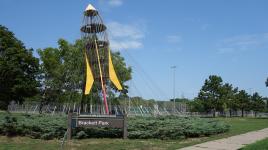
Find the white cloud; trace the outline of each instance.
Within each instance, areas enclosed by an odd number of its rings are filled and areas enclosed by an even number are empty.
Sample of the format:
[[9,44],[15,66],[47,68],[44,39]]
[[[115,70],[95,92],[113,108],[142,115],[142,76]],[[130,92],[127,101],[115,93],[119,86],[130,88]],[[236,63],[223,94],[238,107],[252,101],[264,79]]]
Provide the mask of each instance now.
[[116,50],[135,49],[140,48],[143,46],[142,40],[144,37],[143,27],[142,25],[134,24],[124,24],[116,22],[112,22],[107,24],[110,38],[111,48],[115,50]]
[[109,0],[108,3],[110,6],[121,6],[123,4],[123,0]]
[[120,50],[133,49],[141,48],[143,45],[141,42],[137,41],[130,41],[132,40],[128,41],[127,40],[123,41],[124,40],[120,41],[110,40],[111,46],[112,49],[116,50]]
[[138,25],[130,24],[123,24],[116,22],[112,22],[108,24],[108,27],[112,35],[110,35],[117,38],[118,36],[119,38],[124,37],[135,39],[139,39],[144,37],[144,33],[139,29]]
[[176,44],[181,42],[182,41],[182,37],[178,35],[170,35],[166,37],[167,41],[170,43],[175,43]]
[[218,47],[218,52],[221,53],[229,53],[238,52],[242,52],[250,50],[256,50],[260,48],[267,47],[268,47],[268,33],[264,33],[262,34],[258,34],[246,35],[236,36],[228,38],[225,39],[219,42]]

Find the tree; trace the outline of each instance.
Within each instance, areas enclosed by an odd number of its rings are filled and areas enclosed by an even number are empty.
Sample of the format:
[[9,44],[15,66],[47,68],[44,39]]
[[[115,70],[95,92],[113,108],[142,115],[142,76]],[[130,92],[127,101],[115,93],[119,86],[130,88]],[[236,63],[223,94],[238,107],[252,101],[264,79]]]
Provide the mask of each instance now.
[[191,113],[192,112],[204,112],[205,111],[204,106],[201,100],[197,98],[196,98],[192,101],[187,102],[188,106],[189,105]]
[[265,103],[262,97],[256,92],[252,95],[251,100],[251,108],[254,112],[256,118],[257,112],[263,111],[265,108]]
[[[55,102],[62,102],[64,101],[80,103],[82,98],[82,90],[84,77],[84,60],[82,51],[84,47],[84,43],[82,40],[78,40],[73,44],[68,43],[66,40],[60,39],[58,42],[59,48],[51,48],[39,49],[39,54],[42,61],[42,73],[43,79],[42,86],[44,91],[50,91],[57,94],[55,95],[48,93],[43,97],[45,102],[51,98]],[[119,52],[112,52],[112,57],[115,69],[117,73],[119,79],[124,89],[128,88],[125,83],[127,81],[131,79],[131,73],[132,71],[130,67],[127,67],[123,57],[121,56]],[[84,97],[83,98],[84,103],[96,103],[100,102],[99,92],[94,81],[93,86],[89,95]],[[107,89],[107,93],[109,98],[115,101],[117,101],[114,93],[118,92],[114,86],[109,83],[105,83],[112,88]]]
[[204,108],[207,112],[212,111],[213,113],[214,118],[215,116],[216,110],[222,110],[223,108],[223,103],[221,100],[221,94],[222,82],[223,82],[221,77],[220,76],[212,75],[208,77],[210,78],[208,79],[206,79],[204,84],[201,89],[198,95],[198,99],[201,100],[204,106]]
[[241,116],[244,117],[244,111],[249,110],[250,108],[250,96],[245,90],[241,90],[236,94],[235,95],[235,103],[237,104],[237,108],[241,110],[242,112]]
[[33,49],[26,49],[23,43],[14,36],[14,34],[5,27],[0,24],[0,109],[7,109],[9,102],[13,100],[17,102],[22,102],[29,98],[35,96],[38,92],[39,83],[37,79],[39,74],[39,60],[32,55]]
[[265,83],[266,85],[267,88],[268,86],[268,78],[267,78]]
[[232,110],[236,110],[237,109],[237,105],[234,100],[234,96],[236,92],[237,94],[238,88],[233,88],[233,86],[231,84],[227,83],[223,85],[220,91],[221,94],[220,98],[223,103],[223,108],[225,112],[229,109],[230,118],[232,115]]
[[58,42],[60,48],[46,48],[42,50],[40,48],[38,51],[42,63],[41,65],[43,81],[42,83],[43,97],[43,103],[48,103],[52,101],[58,103],[65,101],[74,102],[79,100],[79,90],[82,86],[81,79],[82,81],[82,61],[80,57],[84,56],[80,53],[81,49],[77,48],[80,43],[76,43],[76,47],[69,44],[67,41],[60,39]]
[[263,102],[264,100],[266,104],[265,107],[265,112],[268,112],[268,97],[264,97],[263,100]]

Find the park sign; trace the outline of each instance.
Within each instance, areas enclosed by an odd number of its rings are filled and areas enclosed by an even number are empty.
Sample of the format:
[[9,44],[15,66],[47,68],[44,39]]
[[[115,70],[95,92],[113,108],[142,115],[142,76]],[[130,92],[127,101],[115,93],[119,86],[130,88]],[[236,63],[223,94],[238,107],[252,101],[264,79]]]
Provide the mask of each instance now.
[[68,132],[67,139],[70,140],[72,135],[72,129],[80,127],[85,128],[96,128],[100,127],[109,128],[117,128],[122,129],[123,134],[122,134],[124,139],[126,139],[128,134],[127,129],[127,116],[125,115],[87,115],[77,114],[69,112],[68,115]]
[[124,126],[124,116],[108,115],[80,115],[76,117],[71,118],[73,123],[72,126],[75,127],[87,127],[91,128],[96,127],[101,127],[118,128],[123,128]]

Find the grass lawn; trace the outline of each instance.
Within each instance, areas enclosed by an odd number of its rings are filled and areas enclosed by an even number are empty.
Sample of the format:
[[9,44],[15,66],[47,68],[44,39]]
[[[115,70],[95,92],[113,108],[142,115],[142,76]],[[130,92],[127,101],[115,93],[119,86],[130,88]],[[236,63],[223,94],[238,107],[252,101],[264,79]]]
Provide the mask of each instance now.
[[246,146],[247,147],[242,148],[242,150],[268,150],[268,138],[266,138],[266,139],[258,141],[257,142]]
[[[77,140],[73,140],[69,143],[64,144],[65,149],[79,150],[82,149],[100,150],[107,149],[118,149],[122,150],[127,149],[143,150],[152,149],[161,150],[168,149],[173,150],[171,149],[176,149],[200,143],[207,141],[218,139],[235,135],[245,133],[251,131],[262,129],[268,127],[268,119],[241,118],[215,118],[225,122],[232,126],[231,127],[230,131],[226,133],[212,136],[208,137],[192,138],[181,140],[158,140],[154,139],[144,140],[139,139],[137,140],[107,139],[91,139]],[[28,149],[36,149],[40,150],[45,149],[45,150],[56,149],[60,148],[60,140],[50,140],[48,141],[33,139],[25,137],[20,137],[8,138],[4,136],[0,136],[0,150],[13,149]]]

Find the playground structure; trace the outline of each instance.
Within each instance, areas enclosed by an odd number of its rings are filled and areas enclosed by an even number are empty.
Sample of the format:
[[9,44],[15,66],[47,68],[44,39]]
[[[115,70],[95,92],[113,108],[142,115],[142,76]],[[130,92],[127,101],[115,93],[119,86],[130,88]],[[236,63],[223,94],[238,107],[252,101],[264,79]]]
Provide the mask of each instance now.
[[[83,53],[85,62],[84,73],[84,77],[82,91],[82,98],[79,107],[64,107],[65,110],[67,108],[68,117],[67,126],[67,139],[70,140],[72,139],[72,132],[74,128],[81,128],[79,127],[88,128],[104,127],[107,128],[122,128],[122,136],[125,140],[128,136],[127,125],[127,117],[125,112],[116,114],[114,111],[110,111],[107,100],[107,89],[112,87],[112,83],[118,91],[124,90],[121,85],[115,72],[112,60],[111,52],[109,46],[109,42],[106,30],[107,29],[102,20],[98,12],[90,3],[84,11],[84,15],[83,24],[81,28],[82,36],[82,40],[84,43]],[[86,102],[85,104],[86,95],[90,95],[91,92],[91,99],[94,93],[95,95],[95,99],[96,109],[93,109],[92,100],[90,103],[90,112],[87,112],[88,108]],[[91,91],[92,88],[95,91]]]
[[[83,95],[89,95],[94,85],[96,89],[93,94],[97,94],[99,97],[103,97],[99,106],[102,108],[99,108],[100,114],[111,114],[111,112],[109,111],[107,95],[107,89],[111,87],[111,82],[115,86],[118,91],[124,90],[123,89],[119,81],[113,66],[111,52],[109,46],[109,42],[107,32],[106,33],[107,28],[98,12],[90,3],[85,10],[84,15],[83,24],[81,28],[82,35],[82,39],[84,42],[84,49],[83,49],[85,64],[85,76],[83,90]],[[81,102],[82,109],[84,104],[85,96],[83,96]]]

